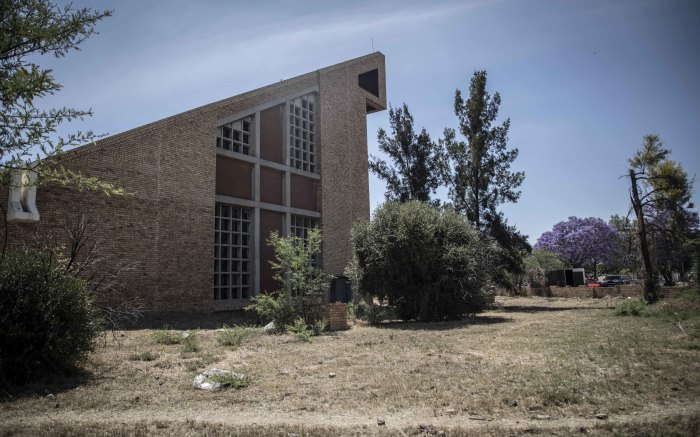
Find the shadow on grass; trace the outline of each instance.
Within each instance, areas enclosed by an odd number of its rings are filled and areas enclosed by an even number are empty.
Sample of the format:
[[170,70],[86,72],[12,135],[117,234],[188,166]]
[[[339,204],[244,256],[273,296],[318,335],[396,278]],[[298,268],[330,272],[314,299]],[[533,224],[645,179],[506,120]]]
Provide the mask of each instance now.
[[529,306],[507,305],[494,310],[494,312],[508,312],[513,313],[520,312],[525,313],[548,312],[575,311],[573,310],[608,310],[611,308],[601,307],[571,306],[563,307],[536,306]]
[[443,331],[462,328],[470,326],[485,325],[491,325],[512,322],[511,318],[486,314],[477,316],[464,318],[460,320],[437,322],[427,322],[407,321],[409,322],[398,321],[384,322],[374,326],[381,329],[393,329],[425,331]]
[[207,329],[216,329],[221,328],[224,324],[228,326],[251,326],[260,324],[257,315],[250,311],[238,310],[207,313],[177,312],[150,312],[145,314],[138,320],[120,327],[123,330],[162,329],[166,326],[171,329],[180,330]]
[[4,381],[0,381],[0,405],[9,402],[28,397],[38,396],[47,398],[49,402],[54,395],[73,390],[86,384],[90,379],[94,379],[94,375],[82,369],[77,368],[64,373],[57,373],[47,374],[29,381],[27,383],[18,385]]

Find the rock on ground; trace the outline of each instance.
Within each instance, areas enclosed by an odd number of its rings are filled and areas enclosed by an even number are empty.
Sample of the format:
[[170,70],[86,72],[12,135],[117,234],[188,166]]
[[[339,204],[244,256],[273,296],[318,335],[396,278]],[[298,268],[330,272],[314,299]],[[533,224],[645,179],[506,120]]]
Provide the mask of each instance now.
[[212,380],[212,377],[217,376],[229,376],[241,379],[245,377],[243,374],[227,370],[213,368],[197,375],[194,379],[192,387],[204,390],[213,391],[219,390],[222,386],[219,382]]

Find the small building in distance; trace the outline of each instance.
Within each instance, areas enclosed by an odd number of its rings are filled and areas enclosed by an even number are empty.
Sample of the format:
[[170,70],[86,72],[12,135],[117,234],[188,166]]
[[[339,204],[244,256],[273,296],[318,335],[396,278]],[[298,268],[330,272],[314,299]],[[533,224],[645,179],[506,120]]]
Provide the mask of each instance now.
[[40,186],[36,191],[37,221],[10,221],[9,246],[14,248],[53,236],[60,240],[72,222],[86,216],[96,223],[97,250],[105,268],[126,263],[131,266],[119,278],[123,287],[109,295],[98,297],[107,305],[137,299],[151,312],[209,312],[243,308],[255,294],[277,290],[269,263],[274,254],[265,241],[271,232],[304,236],[314,226],[323,231],[322,269],[338,277],[329,291],[329,300],[341,299],[345,292],[344,268],[351,259],[350,228],[355,220],[370,217],[366,115],[386,109],[385,56],[377,52],[321,69],[162,119],[66,152],[58,160],[66,168],[122,186],[129,195],[108,197],[96,192],[82,192],[58,186]]
[[554,286],[563,287],[568,286],[577,287],[586,285],[585,269],[581,268],[569,268],[567,269],[562,269],[550,271],[547,275],[547,278],[550,286]]

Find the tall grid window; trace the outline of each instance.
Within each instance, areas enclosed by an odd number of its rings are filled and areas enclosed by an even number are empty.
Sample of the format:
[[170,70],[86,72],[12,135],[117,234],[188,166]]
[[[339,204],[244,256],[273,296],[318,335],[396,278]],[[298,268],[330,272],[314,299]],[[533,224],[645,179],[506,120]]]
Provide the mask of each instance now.
[[306,240],[307,237],[310,230],[317,227],[317,220],[313,218],[306,217],[298,215],[291,215],[291,222],[290,226],[291,234],[303,239]]
[[[318,227],[317,219],[296,215],[291,216],[290,230],[291,234],[302,239],[305,246],[305,244],[310,230]],[[321,255],[319,254],[312,258],[311,263],[312,266],[316,267],[321,265]],[[296,291],[292,290],[293,294],[296,294]],[[313,275],[309,276],[310,280],[313,276]]]
[[316,169],[316,134],[315,101],[314,94],[311,94],[289,101],[289,165],[294,168],[314,173]]
[[250,213],[249,209],[218,203],[215,207],[215,229],[214,300],[221,300],[237,299],[250,297],[251,269],[251,228]]
[[253,127],[253,117],[249,116],[218,127],[217,136],[217,147],[223,149],[245,154],[250,154],[253,137],[252,133]]

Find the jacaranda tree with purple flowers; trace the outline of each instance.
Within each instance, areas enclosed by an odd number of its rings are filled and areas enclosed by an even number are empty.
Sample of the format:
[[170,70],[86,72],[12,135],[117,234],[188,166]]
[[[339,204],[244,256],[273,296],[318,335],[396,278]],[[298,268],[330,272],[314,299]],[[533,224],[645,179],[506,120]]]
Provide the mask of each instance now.
[[572,267],[591,266],[596,277],[598,265],[606,262],[615,254],[617,238],[617,231],[602,219],[593,217],[585,218],[571,217],[565,221],[560,222],[554,225],[553,229],[542,234],[535,244],[535,248],[547,250],[555,254],[564,262]]

